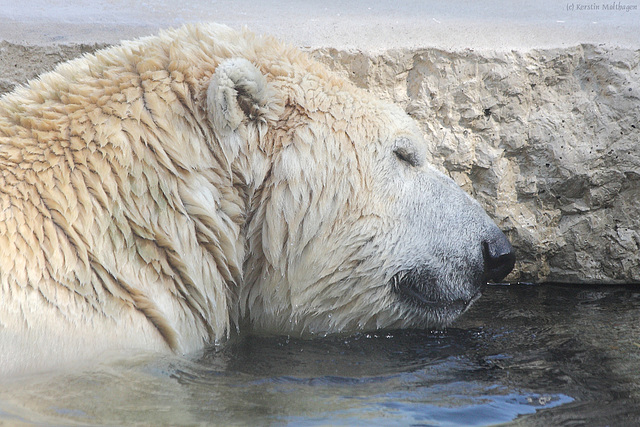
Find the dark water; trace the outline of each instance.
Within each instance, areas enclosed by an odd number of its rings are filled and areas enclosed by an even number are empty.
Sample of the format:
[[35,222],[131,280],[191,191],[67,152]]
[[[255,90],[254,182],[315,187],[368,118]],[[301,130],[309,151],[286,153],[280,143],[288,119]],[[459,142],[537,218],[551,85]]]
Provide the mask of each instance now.
[[549,285],[489,286],[482,299],[453,326],[445,331],[399,331],[303,341],[277,337],[255,337],[235,340],[221,349],[212,349],[195,358],[175,358],[135,355],[72,373],[39,376],[0,384],[0,423],[70,424],[85,425],[489,425],[505,423],[520,425],[640,425],[640,287],[574,287]]

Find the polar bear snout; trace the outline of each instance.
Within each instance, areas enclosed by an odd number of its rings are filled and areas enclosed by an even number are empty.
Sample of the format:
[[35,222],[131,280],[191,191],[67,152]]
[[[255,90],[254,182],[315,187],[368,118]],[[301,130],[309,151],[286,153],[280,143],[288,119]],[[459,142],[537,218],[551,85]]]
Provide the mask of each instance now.
[[514,266],[516,258],[514,249],[505,235],[500,231],[496,229],[492,236],[482,242],[482,251],[483,255],[486,281],[500,282],[510,273]]
[[490,224],[477,238],[474,243],[466,246],[474,255],[451,252],[448,257],[441,257],[441,262],[427,261],[420,266],[396,273],[390,280],[390,289],[402,306],[407,307],[416,317],[412,324],[432,326],[446,326],[463,313],[481,296],[484,285],[489,281],[498,282],[504,279],[513,269],[516,258],[514,249],[508,239],[496,225]]

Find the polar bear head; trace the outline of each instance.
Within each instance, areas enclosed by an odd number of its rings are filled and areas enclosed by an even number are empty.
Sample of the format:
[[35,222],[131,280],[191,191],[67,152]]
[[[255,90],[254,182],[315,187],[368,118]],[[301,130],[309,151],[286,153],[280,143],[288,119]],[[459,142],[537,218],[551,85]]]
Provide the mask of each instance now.
[[388,328],[433,327],[447,325],[479,297],[481,287],[487,280],[500,281],[510,272],[516,259],[510,243],[476,201],[428,163],[426,144],[415,122],[401,108],[381,101],[335,75],[300,53],[292,58],[230,58],[217,66],[207,89],[207,107],[220,148],[232,169],[248,187],[245,253],[242,284],[237,291],[237,318],[255,332],[308,335]]

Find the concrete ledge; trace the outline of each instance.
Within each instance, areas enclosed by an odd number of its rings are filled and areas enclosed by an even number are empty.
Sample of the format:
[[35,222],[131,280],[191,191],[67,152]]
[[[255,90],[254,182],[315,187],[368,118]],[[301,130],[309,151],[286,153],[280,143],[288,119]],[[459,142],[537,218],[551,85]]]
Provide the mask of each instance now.
[[129,4],[126,0],[109,1],[31,0],[29,8],[7,0],[0,0],[0,94],[51,68],[54,64],[124,39],[155,33],[158,29],[195,21],[214,21],[273,35],[306,49],[358,85],[404,106],[422,125],[433,161],[480,201],[510,237],[519,252],[519,260],[509,280],[614,283],[640,283],[640,145],[640,1],[599,3],[542,1],[530,6],[497,1],[456,1],[445,4],[409,0],[400,6],[379,1],[304,3],[268,0],[264,2],[185,0]]
[[502,50],[564,47],[587,43],[636,48],[639,39],[640,5],[636,0],[610,1],[602,3],[543,0],[535,2],[511,2],[498,0],[434,2],[419,0],[408,0],[400,2],[368,1],[363,0],[347,1],[299,2],[283,0],[266,0],[258,3],[249,1],[167,0],[132,3],[126,0],[103,2],[96,0],[29,0],[29,5],[9,0],[1,0],[0,5],[0,39],[21,44],[115,43],[123,39],[154,33],[158,29],[198,21],[214,21],[236,27],[247,25],[255,32],[271,34],[298,46],[312,48],[328,47],[375,52],[391,49],[411,49],[433,47],[449,50],[470,49]]

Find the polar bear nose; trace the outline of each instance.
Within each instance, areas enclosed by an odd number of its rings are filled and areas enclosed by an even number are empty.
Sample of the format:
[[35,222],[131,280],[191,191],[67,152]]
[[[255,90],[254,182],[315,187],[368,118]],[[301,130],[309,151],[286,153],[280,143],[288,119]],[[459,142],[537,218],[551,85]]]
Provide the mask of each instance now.
[[497,231],[492,237],[482,242],[483,248],[483,254],[486,280],[490,280],[495,282],[499,282],[503,279],[510,273],[514,266],[516,258],[514,249],[505,235],[501,231]]

